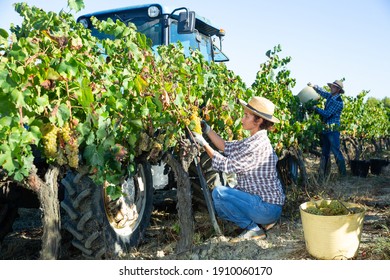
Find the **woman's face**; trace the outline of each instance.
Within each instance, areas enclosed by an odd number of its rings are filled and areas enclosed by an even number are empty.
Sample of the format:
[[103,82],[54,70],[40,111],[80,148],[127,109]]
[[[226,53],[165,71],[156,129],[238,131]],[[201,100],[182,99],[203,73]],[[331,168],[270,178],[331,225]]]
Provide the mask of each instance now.
[[257,119],[255,117],[251,112],[251,111],[246,108],[244,108],[244,114],[241,121],[242,123],[243,129],[251,131],[251,135],[259,130],[260,123],[261,125],[262,120],[261,118]]

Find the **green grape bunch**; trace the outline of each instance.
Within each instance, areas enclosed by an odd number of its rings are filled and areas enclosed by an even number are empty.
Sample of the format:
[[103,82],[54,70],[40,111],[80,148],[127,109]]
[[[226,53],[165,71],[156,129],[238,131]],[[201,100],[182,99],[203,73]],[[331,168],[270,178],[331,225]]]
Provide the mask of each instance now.
[[331,200],[330,202],[326,200],[322,200],[320,204],[314,206],[310,206],[305,209],[305,211],[311,214],[317,215],[330,216],[346,215],[349,213],[346,207],[342,205],[341,201],[335,200]]
[[[60,149],[62,154],[66,155],[66,159],[63,161],[66,165],[66,161],[71,168],[77,168],[79,164],[79,144],[77,140],[77,136],[75,132],[75,130],[72,130],[70,125],[67,121],[59,131],[59,139],[61,139],[61,144],[60,142],[59,149]],[[61,165],[60,159],[58,157],[57,162],[57,163]]]
[[52,124],[47,124],[42,127],[43,142],[44,152],[45,156],[49,159],[53,159],[57,157],[57,138],[58,128]]
[[61,166],[68,164],[71,168],[77,168],[79,164],[79,146],[76,133],[71,130],[69,123],[65,123],[60,129],[53,124],[49,123],[44,125],[41,130],[43,137],[43,144],[44,154],[49,161],[55,162]]
[[77,168],[79,164],[79,149],[78,144],[76,139],[72,138],[70,142],[67,143],[65,149],[68,161],[68,165],[73,168]]

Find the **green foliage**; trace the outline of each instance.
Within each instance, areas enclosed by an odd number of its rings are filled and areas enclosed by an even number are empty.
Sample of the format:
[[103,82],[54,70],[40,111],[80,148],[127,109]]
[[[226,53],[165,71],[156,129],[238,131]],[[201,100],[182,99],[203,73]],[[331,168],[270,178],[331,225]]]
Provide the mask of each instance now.
[[[134,30],[119,23],[96,23],[98,28],[107,33],[127,37],[129,41],[119,40],[99,42],[88,30],[76,23],[71,15],[63,12],[57,15],[51,12],[47,13],[34,7],[30,8],[24,3],[14,5],[24,20],[22,26],[14,29],[13,43],[5,47],[1,59],[0,69],[2,78],[0,93],[2,114],[0,132],[2,166],[10,176],[19,181],[27,176],[32,164],[32,152],[30,146],[34,144],[43,149],[39,128],[48,122],[59,128],[70,122],[72,129],[78,132],[78,142],[82,149],[85,163],[95,168],[96,180],[101,183],[105,181],[117,183],[123,171],[115,156],[114,145],[119,144],[134,152],[138,134],[143,128],[142,120],[146,116],[137,114],[148,100],[137,95],[141,87],[133,81],[141,80],[140,74],[148,57],[153,57],[152,53],[145,45],[145,39]],[[112,60],[108,64],[100,54],[99,43],[103,45]],[[131,153],[123,164],[130,165],[135,155]]]
[[281,46],[279,45],[272,50],[267,51],[266,55],[268,59],[266,62],[260,65],[260,70],[257,74],[256,79],[252,86],[252,90],[256,96],[263,96],[271,100],[276,106],[275,110],[276,116],[281,120],[280,124],[275,124],[275,131],[268,135],[275,147],[277,153],[281,154],[283,150],[288,149],[291,147],[306,150],[310,149],[313,144],[318,140],[318,133],[321,129],[321,123],[318,116],[313,114],[309,117],[304,117],[307,112],[301,105],[298,98],[294,96],[291,89],[295,86],[295,79],[290,77],[291,73],[287,66],[292,57],[280,58]]
[[[177,150],[180,140],[187,137],[191,116],[196,114],[205,119],[224,139],[241,139],[246,136],[241,125],[242,107],[236,99],[249,100],[253,95],[263,96],[276,103],[276,116],[282,121],[269,136],[278,154],[291,147],[306,150],[317,143],[321,124],[317,115],[313,114],[307,117],[306,112],[292,92],[295,82],[288,67],[291,57],[280,58],[281,47],[277,46],[266,53],[267,61],[260,65],[260,69],[252,86],[248,89],[239,77],[227,69],[226,65],[207,62],[198,51],[193,51],[190,57],[186,57],[181,44],[158,47],[158,57],[152,52],[150,40],[136,31],[134,26],[127,26],[121,22],[91,20],[93,24],[100,31],[113,36],[114,40],[99,40],[80,24],[76,23],[72,15],[65,12],[57,14],[19,3],[14,8],[24,18],[23,25],[11,28],[12,34],[0,29],[0,165],[7,175],[18,181],[24,180],[31,171],[33,159],[32,146],[45,151],[42,128],[49,124],[58,128],[69,126],[77,142],[72,144],[80,153],[81,164],[89,166],[97,183],[106,185],[111,189],[107,191],[115,197],[117,187],[125,173],[134,171],[135,157],[144,156],[152,162],[159,160],[164,152]],[[355,99],[344,97],[345,107],[343,114],[344,132],[363,137],[379,137],[389,134],[388,107],[363,104],[364,92]],[[75,11],[83,7],[83,0],[68,0],[68,6]],[[53,164],[62,164],[58,158],[47,159]],[[57,144],[59,151],[64,147],[60,140]]]
[[380,106],[381,101],[373,97],[369,97],[366,102],[367,105],[371,107]]
[[354,98],[346,96],[343,96],[344,104],[344,109],[341,117],[343,134],[356,138],[365,140],[376,139],[388,136],[390,132],[389,128],[390,126],[390,121],[389,116],[383,102],[370,98],[365,103],[364,99],[368,93],[367,91],[363,91]]
[[386,108],[390,108],[390,97],[385,97],[382,101],[385,107]]
[[[157,161],[162,151],[174,150],[179,140],[187,136],[187,125],[185,121],[195,112],[210,118],[210,124],[225,137],[234,138],[234,134],[240,131],[239,119],[241,107],[235,103],[235,97],[246,99],[246,92],[243,82],[222,64],[216,64],[205,61],[199,52],[194,51],[191,57],[185,57],[182,47],[162,46],[158,49],[159,55],[156,59],[150,47],[150,41],[131,26],[109,20],[102,23],[93,18],[92,22],[100,32],[113,35],[116,39],[100,41],[91,35],[89,30],[76,23],[71,15],[63,12],[59,14],[43,11],[23,3],[15,5],[16,9],[24,19],[22,26],[13,28],[12,44],[6,44],[6,32],[1,32],[2,46],[0,69],[1,80],[0,89],[1,106],[0,133],[1,150],[0,157],[2,167],[13,179],[21,181],[29,174],[33,159],[31,145],[35,145],[44,152],[41,129],[48,124],[60,128],[67,124],[77,136],[77,141],[83,165],[89,165],[97,183],[106,185],[113,189],[118,185],[124,173],[132,170],[135,158],[143,154],[151,161]],[[118,159],[117,146],[121,146],[127,155]],[[63,164],[54,158],[53,164]],[[61,150],[61,143],[57,141],[58,149]],[[238,120],[233,126],[233,119]]]

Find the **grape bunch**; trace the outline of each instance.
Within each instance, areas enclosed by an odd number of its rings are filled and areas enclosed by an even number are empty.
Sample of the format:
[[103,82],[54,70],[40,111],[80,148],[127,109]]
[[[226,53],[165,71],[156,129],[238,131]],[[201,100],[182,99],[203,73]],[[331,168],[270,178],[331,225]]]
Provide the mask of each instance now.
[[314,206],[310,206],[305,209],[305,211],[311,214],[318,215],[329,216],[346,215],[349,213],[347,209],[342,205],[340,201],[336,200],[331,200],[330,202],[326,200],[322,200],[320,204]]
[[66,143],[65,149],[68,161],[69,166],[75,168],[77,168],[79,163],[79,147],[77,141],[77,139],[73,138],[71,138],[69,142]]
[[190,126],[192,127],[192,131],[196,132],[197,133],[202,134],[201,119],[198,115],[192,114],[190,118],[191,122]]
[[71,132],[70,128],[69,123],[65,123],[63,127],[61,129],[61,134],[62,138],[66,143],[70,141],[71,139]]
[[50,123],[46,124],[42,127],[43,141],[44,153],[46,157],[50,160],[55,161],[61,166],[68,164],[70,167],[77,168],[79,163],[79,147],[76,135],[71,129],[69,123],[65,123],[63,127],[59,128]]
[[141,132],[139,136],[138,142],[138,146],[137,146],[139,150],[138,154],[139,153],[140,154],[145,151],[147,151],[151,148],[150,147],[151,140],[149,136],[146,132]]
[[199,110],[198,107],[193,105],[193,106],[190,107],[190,111],[189,118],[185,118],[183,121],[185,125],[186,126],[192,131],[197,133],[202,134],[201,120],[203,120],[199,117],[198,110]]
[[42,128],[43,141],[44,151],[45,156],[50,159],[58,157],[57,156],[57,138],[58,128],[52,124],[45,124]]

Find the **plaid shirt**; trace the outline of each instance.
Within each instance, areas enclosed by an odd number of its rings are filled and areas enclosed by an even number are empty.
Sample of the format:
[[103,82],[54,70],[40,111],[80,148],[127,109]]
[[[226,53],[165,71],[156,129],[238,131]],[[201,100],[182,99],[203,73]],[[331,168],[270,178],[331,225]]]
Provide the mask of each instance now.
[[278,159],[272,147],[266,130],[262,130],[244,140],[227,142],[225,144],[224,156],[217,152],[213,155],[212,164],[214,169],[228,173],[235,173],[237,177],[237,189],[256,195],[260,196],[265,202],[282,205],[284,204],[285,196],[283,192],[281,183],[277,176],[276,164]]
[[340,94],[338,94],[334,96],[330,93],[326,91],[323,88],[316,86],[314,88],[322,97],[326,99],[325,105],[325,109],[321,109],[316,107],[315,111],[322,116],[323,120],[326,125],[330,125],[334,124],[339,126],[340,124],[340,118],[343,108],[343,102],[341,98]]

